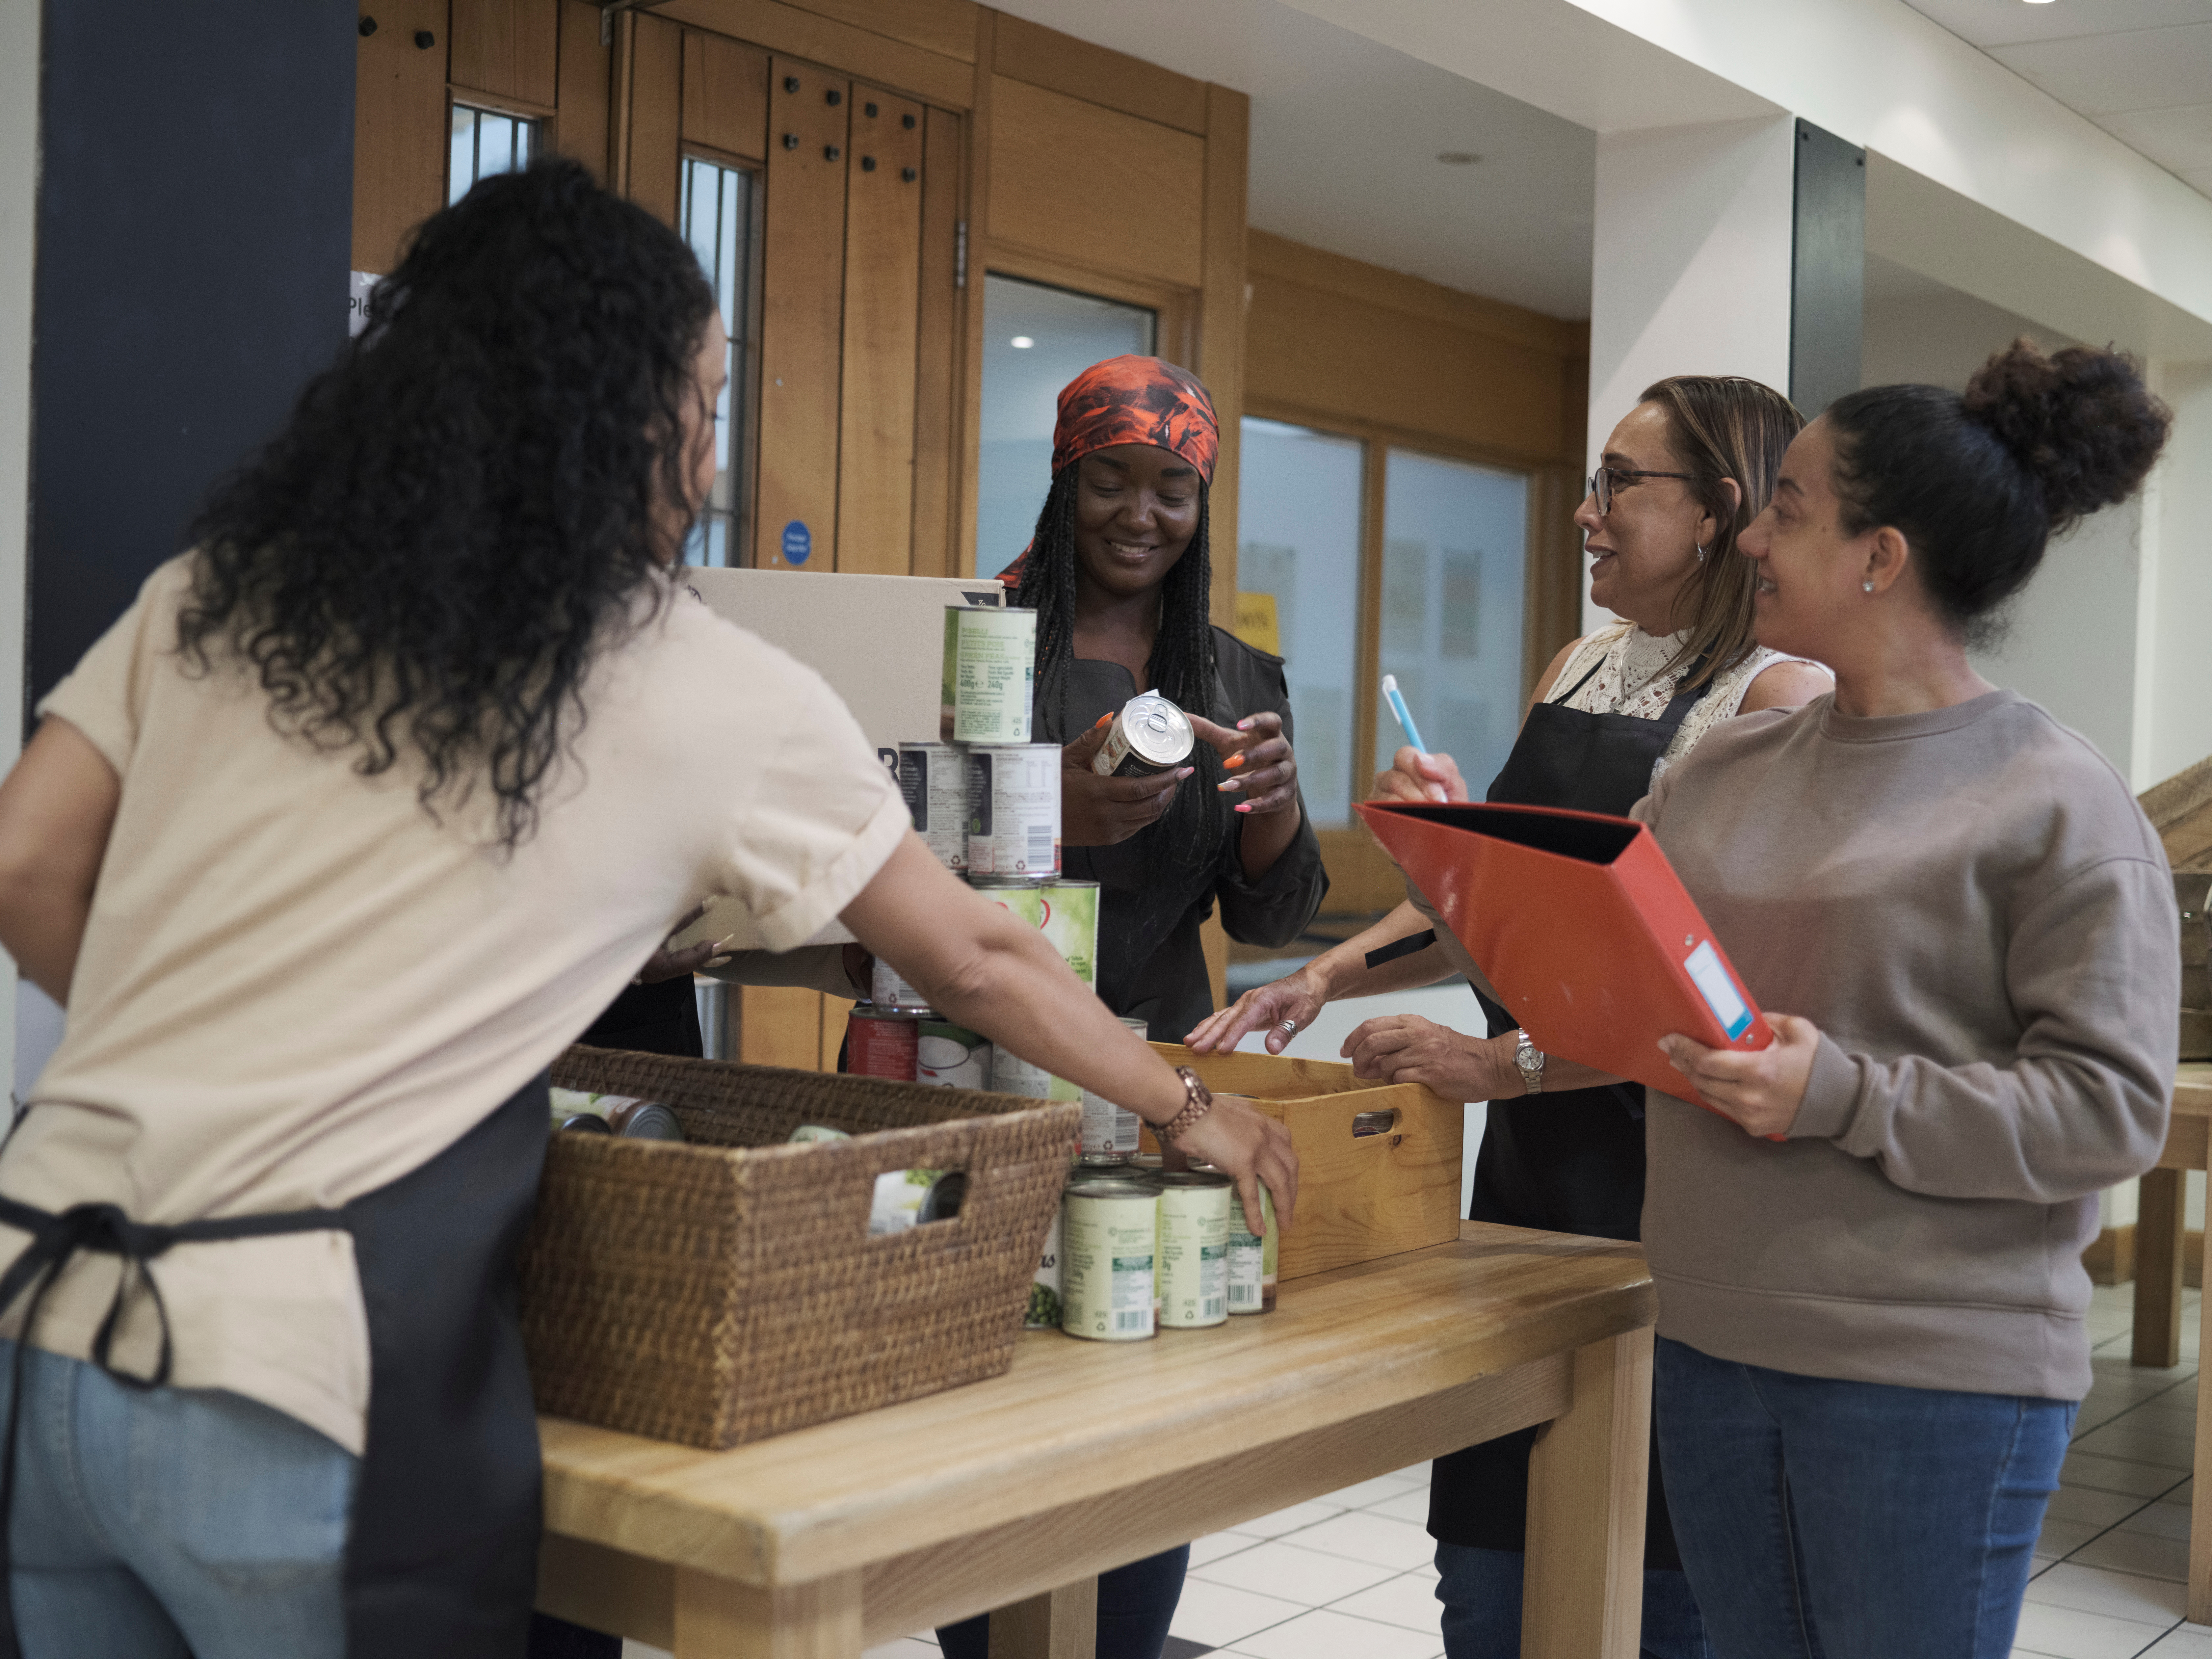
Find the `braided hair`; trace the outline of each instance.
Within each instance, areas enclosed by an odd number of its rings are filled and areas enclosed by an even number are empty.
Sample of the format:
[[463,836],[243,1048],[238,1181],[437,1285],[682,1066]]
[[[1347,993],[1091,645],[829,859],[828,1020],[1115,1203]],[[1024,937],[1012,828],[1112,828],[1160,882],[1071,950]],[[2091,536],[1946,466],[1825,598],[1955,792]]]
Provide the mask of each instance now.
[[[1052,709],[1058,731],[1071,734],[1067,688],[1073,659],[1077,581],[1076,526],[1079,463],[1055,472],[1025,559],[1013,603],[1037,611],[1036,684],[1039,708]],[[1201,490],[1197,526],[1186,550],[1160,585],[1159,624],[1147,666],[1153,689],[1186,711],[1212,718],[1218,668],[1210,613],[1209,492]],[[1217,787],[1224,775],[1218,754],[1201,740],[1189,758],[1196,775],[1177,788],[1168,811],[1134,837],[1144,846],[1147,875],[1211,869],[1228,831],[1229,805]]]

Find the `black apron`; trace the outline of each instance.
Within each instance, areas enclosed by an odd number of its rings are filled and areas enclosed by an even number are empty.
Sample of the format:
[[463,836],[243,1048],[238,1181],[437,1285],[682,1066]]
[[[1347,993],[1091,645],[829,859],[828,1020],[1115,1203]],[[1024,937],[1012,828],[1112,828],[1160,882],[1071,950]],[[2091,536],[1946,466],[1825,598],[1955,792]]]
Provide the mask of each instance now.
[[[1639,1239],[1646,1164],[1642,1085],[1620,1085],[1488,1103],[1468,1216],[1472,1220],[1632,1242]],[[1486,799],[1492,802],[1566,808],[1621,816],[1650,790],[1653,768],[1707,686],[1677,693],[1657,719],[1573,710],[1563,706],[1598,670],[1595,665],[1557,701],[1535,704]],[[1535,1431],[1528,1429],[1437,1459],[1432,1469],[1430,1532],[1441,1540],[1459,1545],[1516,1551],[1525,1548],[1528,1466]],[[1662,1489],[1655,1435],[1650,1462],[1645,1565],[1680,1571],[1681,1565]],[[1517,1023],[1501,1006],[1477,992],[1492,1037],[1517,1030]],[[1701,665],[1692,663],[1680,678],[1693,679]]]
[[[161,1307],[154,1262],[173,1244],[329,1230],[350,1233],[367,1313],[372,1386],[345,1560],[346,1651],[350,1659],[520,1659],[529,1626],[541,1526],[541,1456],[520,1330],[516,1256],[533,1206],[550,1128],[548,1079],[541,1074],[445,1152],[408,1175],[342,1207],[155,1226],[132,1223],[115,1205],[81,1204],[57,1215],[0,1197],[0,1218],[33,1239],[0,1281],[0,1312],[28,1297],[0,1465],[0,1659],[20,1659],[7,1559],[23,1363],[44,1291],[70,1257],[85,1249],[121,1256],[131,1268],[116,1302],[138,1286]],[[172,1358],[165,1311],[156,1370],[143,1379],[117,1371],[109,1360],[113,1310],[94,1340],[91,1360],[127,1383],[164,1385]]]

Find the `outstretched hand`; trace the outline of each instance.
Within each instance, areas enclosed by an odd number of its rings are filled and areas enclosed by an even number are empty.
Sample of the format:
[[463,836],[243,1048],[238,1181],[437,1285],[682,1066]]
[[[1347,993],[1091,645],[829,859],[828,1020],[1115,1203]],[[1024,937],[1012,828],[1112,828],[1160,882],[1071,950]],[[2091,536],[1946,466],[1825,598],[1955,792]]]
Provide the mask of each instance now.
[[[1185,1045],[1196,1053],[1232,1052],[1245,1035],[1266,1029],[1265,1045],[1268,1053],[1278,1055],[1297,1031],[1306,1029],[1326,1004],[1326,996],[1305,969],[1245,993],[1228,1008],[1211,1014],[1185,1036]],[[1293,1023],[1293,1030],[1282,1029],[1285,1021]]]

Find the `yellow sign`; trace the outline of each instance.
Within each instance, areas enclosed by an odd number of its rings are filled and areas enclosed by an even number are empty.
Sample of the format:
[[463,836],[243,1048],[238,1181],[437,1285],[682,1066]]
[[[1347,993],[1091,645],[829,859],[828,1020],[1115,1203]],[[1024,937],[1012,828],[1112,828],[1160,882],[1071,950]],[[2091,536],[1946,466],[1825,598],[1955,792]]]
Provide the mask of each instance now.
[[1236,595],[1233,633],[1247,645],[1273,655],[1282,656],[1276,599],[1274,593],[1239,592]]

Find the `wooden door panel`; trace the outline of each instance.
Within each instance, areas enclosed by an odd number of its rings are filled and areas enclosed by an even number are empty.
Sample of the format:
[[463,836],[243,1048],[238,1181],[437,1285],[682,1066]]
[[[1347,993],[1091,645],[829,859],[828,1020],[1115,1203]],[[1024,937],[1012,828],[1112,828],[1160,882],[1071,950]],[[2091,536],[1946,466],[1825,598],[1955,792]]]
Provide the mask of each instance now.
[[803,987],[735,987],[740,999],[738,1059],[746,1063],[810,1071],[819,1070],[823,994]]
[[[755,562],[763,568],[830,570],[836,565],[842,342],[850,83],[810,64],[780,57],[772,61],[763,258],[758,486]],[[803,534],[805,547],[799,557],[785,556]]]
[[452,51],[450,76],[454,86],[546,110],[555,106],[558,92],[557,41],[561,0],[452,0]]
[[601,41],[601,15],[599,7],[586,0],[561,0],[556,111],[550,125],[550,147],[585,164],[595,179],[605,182],[608,175],[611,94],[611,52]]
[[[407,233],[443,204],[447,143],[447,0],[368,0],[362,9],[364,25],[373,18],[376,27],[357,38],[356,143],[352,249],[353,269],[386,275],[395,267]],[[430,40],[428,47],[416,46],[418,33]]]
[[915,393],[924,142],[922,106],[856,82],[850,125],[852,158],[848,177],[836,569],[905,575],[912,571]]
[[635,15],[629,56],[629,123],[623,192],[672,226],[677,225],[680,197],[683,29],[660,17],[641,14]]
[[958,228],[962,216],[961,163],[964,137],[961,116],[932,107],[925,115],[921,235],[916,375],[912,574],[948,577],[963,574],[956,554],[958,509],[956,470],[961,452],[957,415],[964,296],[956,285]]
[[684,37],[683,141],[755,161],[765,158],[769,105],[769,58],[765,51],[714,34],[688,29]]

